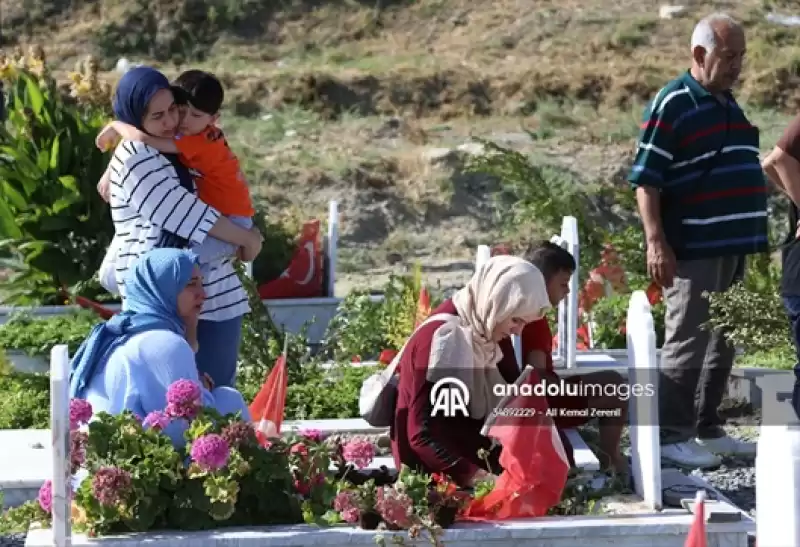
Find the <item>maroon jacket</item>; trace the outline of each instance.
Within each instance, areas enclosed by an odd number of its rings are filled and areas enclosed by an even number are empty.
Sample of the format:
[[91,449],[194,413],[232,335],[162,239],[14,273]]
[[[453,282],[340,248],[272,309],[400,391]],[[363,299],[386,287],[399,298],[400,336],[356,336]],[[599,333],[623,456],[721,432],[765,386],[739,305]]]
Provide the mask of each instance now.
[[[435,321],[427,324],[412,335],[403,352],[398,366],[399,382],[394,424],[390,429],[392,451],[397,469],[403,464],[426,473],[445,473],[461,485],[465,485],[479,468],[498,475],[502,470],[499,461],[499,447],[490,453],[488,469],[485,461],[477,456],[480,449],[489,450],[492,441],[480,433],[485,421],[462,417],[431,417],[430,395],[433,384],[427,380],[427,370],[433,335],[443,321]],[[499,343],[503,356],[497,367],[506,382],[513,383],[520,375],[511,339],[507,338]],[[442,314],[458,315],[455,306],[449,298],[433,311],[431,315]],[[563,433],[558,430],[571,464],[575,466],[571,445]]]
[[[390,432],[393,457],[399,470],[401,463],[425,473],[444,473],[450,475],[458,484],[465,485],[479,468],[498,474],[502,471],[498,463],[499,449],[493,451],[489,459],[491,469],[487,469],[486,462],[478,456],[479,449],[490,449],[491,440],[480,434],[484,421],[462,417],[431,417],[430,397],[432,385],[426,378],[433,334],[444,321],[435,321],[425,325],[414,334],[405,347],[398,366],[399,377],[398,396],[394,423]],[[519,374],[511,342],[507,338],[502,344],[504,357],[497,366],[504,379],[510,383],[515,381]],[[457,314],[454,304],[448,299],[431,314]]]

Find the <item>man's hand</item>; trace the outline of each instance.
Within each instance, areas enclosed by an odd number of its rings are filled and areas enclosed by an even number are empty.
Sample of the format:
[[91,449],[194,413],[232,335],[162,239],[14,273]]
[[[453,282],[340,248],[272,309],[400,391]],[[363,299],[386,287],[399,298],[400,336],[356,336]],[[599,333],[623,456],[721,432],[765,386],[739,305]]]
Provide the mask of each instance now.
[[120,139],[120,135],[116,130],[112,124],[107,124],[99,134],[96,139],[96,146],[103,152],[110,150],[117,144]]
[[257,257],[261,250],[263,238],[256,226],[250,229],[250,235],[246,244],[241,247],[239,255],[240,259],[245,262],[252,262]]
[[648,241],[647,248],[647,263],[648,273],[655,282],[661,287],[668,288],[672,286],[676,270],[676,259],[673,251],[669,245],[663,240],[658,240],[654,241]]

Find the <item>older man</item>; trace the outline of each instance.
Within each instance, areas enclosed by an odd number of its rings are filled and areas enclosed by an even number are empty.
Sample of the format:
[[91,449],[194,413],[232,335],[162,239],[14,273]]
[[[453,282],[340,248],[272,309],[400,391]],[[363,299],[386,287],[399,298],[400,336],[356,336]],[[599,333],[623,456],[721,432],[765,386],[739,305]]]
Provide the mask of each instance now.
[[734,350],[719,332],[702,329],[710,314],[705,292],[724,292],[743,276],[746,255],[768,251],[766,184],[759,160],[759,131],[746,118],[730,91],[739,76],[745,51],[745,39],[742,27],[726,14],[714,14],[698,22],[691,39],[692,68],[664,86],[645,110],[635,163],[628,178],[635,191],[646,237],[648,270],[653,279],[664,288],[666,307],[665,341],[661,354],[659,397],[662,458],[683,467],[715,467],[721,463],[720,455],[754,454],[755,446],[726,436],[718,413],[734,358]]

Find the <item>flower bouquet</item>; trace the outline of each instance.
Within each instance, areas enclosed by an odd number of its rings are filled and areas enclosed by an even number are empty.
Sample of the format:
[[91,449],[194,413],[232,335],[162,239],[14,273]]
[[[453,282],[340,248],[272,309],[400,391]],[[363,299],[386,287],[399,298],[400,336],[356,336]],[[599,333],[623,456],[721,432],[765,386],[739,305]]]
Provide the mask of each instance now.
[[375,529],[381,526],[389,530],[408,530],[411,537],[416,537],[425,528],[433,538],[437,531],[452,525],[458,514],[471,499],[469,494],[460,490],[453,482],[443,475],[437,474],[431,476],[415,472],[403,465],[395,484],[376,487],[373,480],[354,488],[341,483],[339,492],[334,500],[333,508],[340,521],[359,524],[363,529]]
[[[72,400],[70,404],[71,458],[72,472],[82,470],[85,474],[74,494],[73,507],[76,528],[87,532],[90,536],[161,529],[194,530],[239,525],[293,524],[302,521],[301,505],[295,491],[287,453],[279,449],[264,449],[258,443],[252,425],[233,415],[222,416],[215,410],[202,406],[200,385],[188,380],[178,380],[168,390],[166,408],[142,418],[128,411],[115,416],[102,412],[94,414],[88,401]],[[49,481],[40,490],[39,505],[48,514],[52,509],[52,487]],[[177,448],[172,439],[182,435],[185,447]]]

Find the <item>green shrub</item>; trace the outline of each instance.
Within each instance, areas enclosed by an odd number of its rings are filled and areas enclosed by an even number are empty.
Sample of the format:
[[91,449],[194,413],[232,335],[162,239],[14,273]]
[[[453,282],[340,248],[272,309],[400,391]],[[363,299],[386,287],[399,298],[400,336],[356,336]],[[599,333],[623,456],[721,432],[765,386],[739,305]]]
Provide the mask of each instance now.
[[94,313],[87,311],[82,311],[75,314],[53,316],[46,318],[35,318],[26,314],[17,314],[6,323],[0,326],[0,346],[10,350],[17,350],[22,351],[32,356],[45,356],[49,358],[51,347],[60,344],[68,344],[70,355],[75,353],[80,345],[88,335],[93,327],[101,321]]
[[[596,349],[625,349],[627,345],[627,338],[625,330],[630,294],[615,294],[598,300],[592,308],[593,340]],[[662,302],[652,306],[652,312],[656,337],[656,347],[662,347],[664,336],[664,321],[665,307]]]
[[[74,99],[67,99],[47,72],[44,60],[35,53],[20,59],[4,59],[1,74],[8,96],[8,120],[0,130],[0,254],[5,260],[3,266],[13,271],[13,277],[3,284],[0,300],[10,304],[64,304],[64,289],[95,276],[114,234],[108,206],[96,192],[96,185],[106,168],[109,157],[98,150],[94,143],[96,135],[107,121],[106,113],[89,102],[76,104]],[[94,97],[91,76],[76,74],[75,81],[82,90],[79,96]]]
[[13,372],[0,373],[0,429],[50,429],[50,404],[49,377],[45,375],[36,375]]

